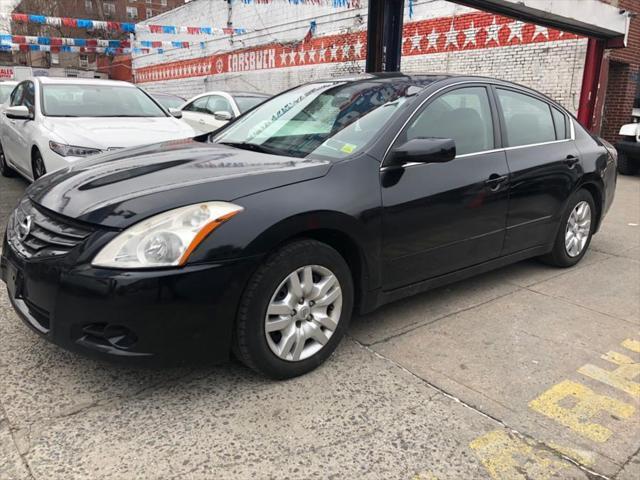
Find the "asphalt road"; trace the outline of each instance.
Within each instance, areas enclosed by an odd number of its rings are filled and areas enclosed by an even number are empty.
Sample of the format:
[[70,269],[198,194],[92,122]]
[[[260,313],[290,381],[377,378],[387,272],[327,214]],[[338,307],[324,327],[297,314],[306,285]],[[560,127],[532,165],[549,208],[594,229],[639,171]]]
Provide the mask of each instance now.
[[[4,285],[0,290],[0,479],[224,479],[265,478],[432,479],[583,479],[599,477],[632,480],[640,477],[640,178],[620,177],[615,203],[585,259],[576,267],[562,271],[531,260],[385,307],[369,316],[355,318],[348,337],[327,364],[305,377],[278,383],[267,381],[235,363],[212,367],[160,370],[127,369],[89,360],[53,347],[24,326],[10,308]],[[0,178],[0,221],[2,225],[26,185],[20,180]]]

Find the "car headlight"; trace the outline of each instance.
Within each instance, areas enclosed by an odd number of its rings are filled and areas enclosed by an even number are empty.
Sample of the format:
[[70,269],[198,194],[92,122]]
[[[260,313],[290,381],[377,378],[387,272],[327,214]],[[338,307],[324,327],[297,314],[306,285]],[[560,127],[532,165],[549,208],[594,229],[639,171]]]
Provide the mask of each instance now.
[[92,263],[93,266],[101,267],[134,269],[141,268],[180,266],[185,264],[193,250],[215,229],[241,211],[244,208],[231,203],[215,201],[197,204],[179,208],[156,215],[128,228],[112,240],[97,254]]
[[62,144],[54,141],[50,141],[49,144],[51,150],[60,155],[64,157],[69,156],[83,157],[96,154],[101,152],[102,150],[94,148],[77,146]]

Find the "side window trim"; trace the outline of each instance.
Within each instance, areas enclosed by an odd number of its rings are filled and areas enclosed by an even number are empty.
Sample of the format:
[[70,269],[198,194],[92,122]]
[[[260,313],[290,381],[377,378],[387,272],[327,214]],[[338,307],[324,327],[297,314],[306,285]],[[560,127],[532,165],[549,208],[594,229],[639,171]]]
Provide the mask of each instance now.
[[[27,107],[31,113],[32,116],[35,117],[35,98],[36,94],[35,89],[35,84],[31,81],[25,81],[25,86],[20,104]],[[31,85],[33,90],[33,103],[31,107],[30,109],[25,103],[25,100],[27,96],[29,88],[29,85]]]
[[515,93],[526,95],[542,102],[548,105],[551,113],[551,107],[558,109],[567,119],[567,114],[564,109],[552,104],[546,99],[530,92],[507,85],[495,84],[491,84],[492,93],[495,99],[498,114],[501,127],[500,128],[502,136],[505,141],[501,149],[506,151],[543,145],[571,141],[575,140],[575,130],[571,121],[566,124],[565,128],[569,128],[570,137],[563,139],[558,139],[551,141],[514,146],[506,146],[506,129],[504,115],[500,104],[497,98],[497,90],[500,89],[511,91]]
[[411,126],[411,121],[417,117],[435,101],[443,96],[455,91],[470,88],[483,88],[487,96],[487,100],[489,104],[493,130],[493,140],[494,148],[486,150],[456,155],[456,158],[460,158],[487,153],[499,150],[502,144],[501,132],[497,117],[496,104],[489,84],[480,82],[467,82],[459,84],[450,85],[436,92],[429,97],[420,105],[416,108],[407,121],[402,127],[385,155],[385,159],[390,151],[403,136]]

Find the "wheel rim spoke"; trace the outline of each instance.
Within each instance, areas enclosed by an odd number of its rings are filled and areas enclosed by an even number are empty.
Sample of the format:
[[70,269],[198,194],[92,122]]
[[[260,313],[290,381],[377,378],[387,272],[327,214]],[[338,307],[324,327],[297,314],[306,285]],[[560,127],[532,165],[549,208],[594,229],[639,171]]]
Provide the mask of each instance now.
[[334,330],[337,326],[337,322],[332,318],[328,315],[324,314],[314,314],[314,319],[317,323],[326,328],[330,330]]
[[300,360],[303,349],[305,345],[305,339],[302,334],[300,330],[297,330],[295,334],[295,345],[293,349],[292,355],[292,359],[295,361]]
[[291,325],[292,321],[292,317],[277,317],[279,318],[268,321],[267,322],[265,327],[267,332],[274,332],[281,331],[285,329]]
[[298,299],[302,298],[303,292],[302,286],[297,271],[289,275],[288,279],[289,281],[289,290],[290,294]]
[[272,296],[265,315],[264,330],[268,346],[280,359],[288,361],[302,361],[318,353],[328,342],[338,326],[342,307],[342,291],[337,277],[328,268],[317,265],[305,265],[290,273],[281,283]]
[[337,287],[316,301],[316,305],[321,306],[327,306],[337,300],[341,295],[341,288]]

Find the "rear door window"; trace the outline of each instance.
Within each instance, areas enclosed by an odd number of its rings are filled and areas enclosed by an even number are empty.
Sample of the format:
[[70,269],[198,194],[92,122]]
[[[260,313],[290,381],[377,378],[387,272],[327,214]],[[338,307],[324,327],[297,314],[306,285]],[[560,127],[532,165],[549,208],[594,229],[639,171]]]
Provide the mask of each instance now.
[[497,94],[505,120],[506,144],[509,147],[521,146],[556,141],[556,130],[552,116],[550,105],[534,97],[509,90],[497,89]]

